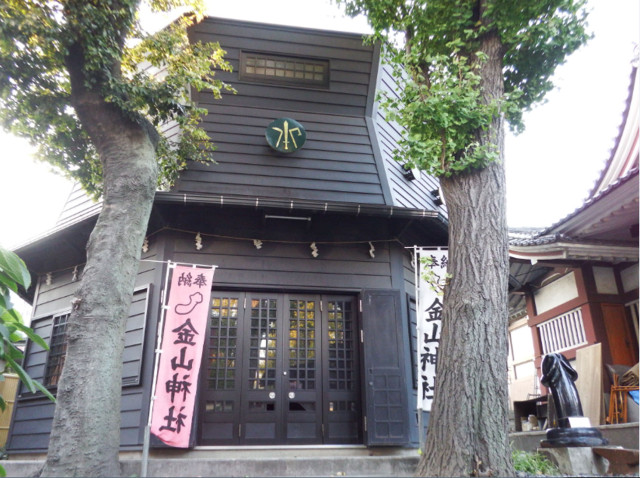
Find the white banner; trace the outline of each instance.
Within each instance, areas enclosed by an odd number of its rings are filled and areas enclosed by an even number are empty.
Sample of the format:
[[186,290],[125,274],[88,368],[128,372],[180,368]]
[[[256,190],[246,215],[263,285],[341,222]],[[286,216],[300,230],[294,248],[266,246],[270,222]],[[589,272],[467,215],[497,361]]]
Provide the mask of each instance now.
[[418,395],[417,406],[419,410],[430,411],[434,393],[438,350],[441,331],[442,303],[442,289],[445,283],[448,260],[448,251],[444,248],[415,248],[417,311],[417,355],[418,377]]

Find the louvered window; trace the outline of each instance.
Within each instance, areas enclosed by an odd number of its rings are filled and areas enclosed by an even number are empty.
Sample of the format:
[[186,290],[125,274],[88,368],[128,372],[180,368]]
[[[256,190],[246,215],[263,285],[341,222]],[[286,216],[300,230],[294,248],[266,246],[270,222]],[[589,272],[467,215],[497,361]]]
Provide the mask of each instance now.
[[543,354],[556,353],[572,349],[587,343],[583,322],[581,309],[577,308],[562,315],[549,320],[538,325],[538,330],[541,342]]

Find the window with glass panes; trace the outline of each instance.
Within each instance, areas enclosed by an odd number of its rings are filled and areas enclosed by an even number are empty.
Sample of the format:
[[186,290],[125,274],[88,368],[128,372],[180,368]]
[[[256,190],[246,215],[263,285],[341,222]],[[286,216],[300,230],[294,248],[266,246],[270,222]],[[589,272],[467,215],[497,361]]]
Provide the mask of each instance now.
[[46,367],[45,381],[45,386],[57,386],[65,361],[67,345],[67,323],[70,314],[68,313],[53,317],[53,326],[51,338],[49,346],[49,352]]
[[304,86],[329,87],[329,61],[323,60],[278,56],[258,53],[240,52],[240,78],[245,79],[281,83]]

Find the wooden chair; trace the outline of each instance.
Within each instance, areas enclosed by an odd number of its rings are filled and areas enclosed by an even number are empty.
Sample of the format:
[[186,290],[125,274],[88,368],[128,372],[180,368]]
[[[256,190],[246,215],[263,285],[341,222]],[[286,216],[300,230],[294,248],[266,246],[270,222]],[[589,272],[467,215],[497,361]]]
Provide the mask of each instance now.
[[638,386],[623,386],[619,384],[619,374],[613,374],[613,384],[611,388],[609,408],[609,413],[607,419],[607,423],[612,424],[627,423],[627,402],[628,392],[635,390],[638,390]]

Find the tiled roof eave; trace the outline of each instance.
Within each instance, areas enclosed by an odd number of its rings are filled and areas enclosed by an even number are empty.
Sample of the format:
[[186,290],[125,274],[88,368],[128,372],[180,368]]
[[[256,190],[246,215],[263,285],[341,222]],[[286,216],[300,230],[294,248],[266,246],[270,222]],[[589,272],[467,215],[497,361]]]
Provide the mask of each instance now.
[[630,181],[638,179],[639,168],[637,167],[631,170],[624,176],[619,179],[595,196],[587,199],[581,206],[554,224],[539,232],[535,237],[540,237],[554,234],[559,232],[561,228],[574,218],[594,204],[601,200],[608,195]]
[[638,262],[638,247],[606,243],[590,243],[575,241],[568,241],[560,239],[556,241],[525,244],[511,244],[509,248],[510,258],[515,259],[528,260],[534,263],[540,261],[570,261],[574,260],[617,263],[622,262]]

